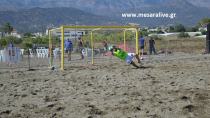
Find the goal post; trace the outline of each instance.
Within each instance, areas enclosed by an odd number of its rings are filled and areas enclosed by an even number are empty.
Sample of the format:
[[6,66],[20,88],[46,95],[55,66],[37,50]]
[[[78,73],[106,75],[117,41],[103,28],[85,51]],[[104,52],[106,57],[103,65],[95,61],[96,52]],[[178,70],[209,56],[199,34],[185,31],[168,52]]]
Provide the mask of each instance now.
[[[64,70],[64,49],[65,33],[65,29],[75,29],[79,30],[90,31],[91,47],[91,53],[92,51],[91,59],[91,63],[94,64],[94,37],[93,32],[97,30],[107,30],[105,31],[114,30],[122,30],[123,32],[123,37],[124,49],[126,49],[126,31],[128,31],[129,30],[134,32],[135,34],[135,43],[136,51],[135,49],[136,54],[139,54],[139,27],[135,26],[62,26],[59,28],[57,28],[49,30],[48,35],[49,33],[49,50],[54,50],[53,49],[52,42],[52,36],[51,36],[53,31],[60,31],[61,33],[61,42],[60,47],[61,45],[60,54],[61,52],[60,68],[62,70]],[[53,52],[51,51],[50,52],[50,67],[52,66],[52,62],[53,58],[51,53]]]
[[51,68],[53,65],[53,42],[54,44],[53,37],[53,32],[56,31],[60,30],[60,28],[56,28],[52,29],[49,29],[48,31],[49,45],[49,67]]
[[53,60],[52,59],[52,55],[51,50],[52,52],[53,48],[52,44],[53,46],[52,41],[52,36],[51,32],[53,31],[49,30],[48,29],[49,42],[49,53],[50,51],[49,56],[49,62],[50,60],[49,65],[50,69],[52,66]]

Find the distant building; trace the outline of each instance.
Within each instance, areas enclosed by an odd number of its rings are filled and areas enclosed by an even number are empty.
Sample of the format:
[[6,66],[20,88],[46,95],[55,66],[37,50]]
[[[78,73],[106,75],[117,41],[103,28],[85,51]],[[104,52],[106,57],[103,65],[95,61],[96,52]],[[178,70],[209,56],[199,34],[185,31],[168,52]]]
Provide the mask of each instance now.
[[135,26],[139,27],[140,25],[141,24],[133,23],[129,23],[127,24],[131,26]]
[[201,27],[200,26],[199,31],[207,31],[207,27]]
[[38,32],[36,33],[31,34],[34,35],[36,37],[42,37],[43,35],[43,33]]
[[156,29],[148,29],[149,32],[157,32],[158,30],[158,28],[154,28]]
[[3,32],[0,32],[0,38],[2,38],[4,34]]
[[17,32],[18,31],[14,29],[11,33],[10,35],[18,38],[21,38],[21,35]]
[[[77,39],[83,36],[84,35],[88,34],[87,33],[86,31],[76,30],[71,30],[73,29],[69,30],[71,29],[65,29],[64,36],[65,39]],[[56,31],[52,34],[59,37],[61,37],[61,31]],[[48,30],[47,29],[46,34],[48,34]]]

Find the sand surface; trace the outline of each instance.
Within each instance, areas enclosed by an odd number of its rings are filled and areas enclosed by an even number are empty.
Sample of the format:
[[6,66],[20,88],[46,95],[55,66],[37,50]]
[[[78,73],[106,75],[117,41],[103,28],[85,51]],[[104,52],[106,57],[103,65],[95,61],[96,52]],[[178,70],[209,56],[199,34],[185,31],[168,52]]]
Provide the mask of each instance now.
[[0,64],[0,118],[210,118],[210,55],[197,55],[178,53],[166,56],[165,55],[147,56],[143,62],[143,67],[140,69],[136,69],[115,58],[110,58],[96,59],[96,64],[92,66],[88,63],[78,60],[74,60],[65,64],[66,71],[61,71],[57,68],[53,71],[48,69],[48,60],[32,59],[33,71],[27,71],[27,65],[26,60],[12,69],[6,64]]

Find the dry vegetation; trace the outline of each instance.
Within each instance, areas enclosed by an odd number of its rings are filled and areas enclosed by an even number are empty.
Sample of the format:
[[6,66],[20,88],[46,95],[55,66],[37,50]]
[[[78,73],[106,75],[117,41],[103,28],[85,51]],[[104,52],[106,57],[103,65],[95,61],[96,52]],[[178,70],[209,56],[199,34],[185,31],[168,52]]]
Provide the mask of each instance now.
[[172,38],[165,38],[162,40],[157,40],[156,43],[157,49],[162,50],[160,49],[165,50],[166,50],[174,52],[178,52],[193,53],[203,53],[205,49],[205,40],[201,39],[187,38],[182,39]]

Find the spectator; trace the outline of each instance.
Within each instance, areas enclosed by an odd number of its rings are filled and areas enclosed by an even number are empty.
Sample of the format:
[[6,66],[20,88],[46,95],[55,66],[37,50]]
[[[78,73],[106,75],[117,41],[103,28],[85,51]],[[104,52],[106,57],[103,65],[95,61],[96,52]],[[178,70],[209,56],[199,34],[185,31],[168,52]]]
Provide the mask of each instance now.
[[16,51],[13,43],[11,41],[8,45],[7,50],[8,50],[9,58],[9,62],[11,63],[15,61],[15,58],[14,58],[16,54],[15,53]]
[[81,59],[84,59],[84,54],[83,53],[84,49],[84,45],[82,40],[83,39],[79,38],[78,46],[80,54],[81,54]]
[[152,53],[157,54],[155,48],[155,40],[151,37],[150,36],[149,43],[149,51],[151,56]]
[[103,41],[104,51],[107,52],[108,50],[108,43],[105,41]]
[[34,44],[32,46],[32,52],[35,53],[37,48],[37,46],[38,45]]
[[8,47],[12,47],[10,48],[14,47],[14,45],[11,41],[8,45]]
[[140,58],[142,61],[144,53],[144,49],[146,45],[146,44],[145,40],[143,36],[141,36],[139,40],[139,45],[141,52],[140,54],[141,58]]
[[69,40],[65,41],[65,45],[66,53],[68,53],[68,61],[71,61],[71,54],[73,50],[73,45],[72,41],[68,39]]
[[64,46],[65,53],[67,53],[67,48],[69,44],[68,40],[70,39],[67,39],[66,41],[65,39]]

